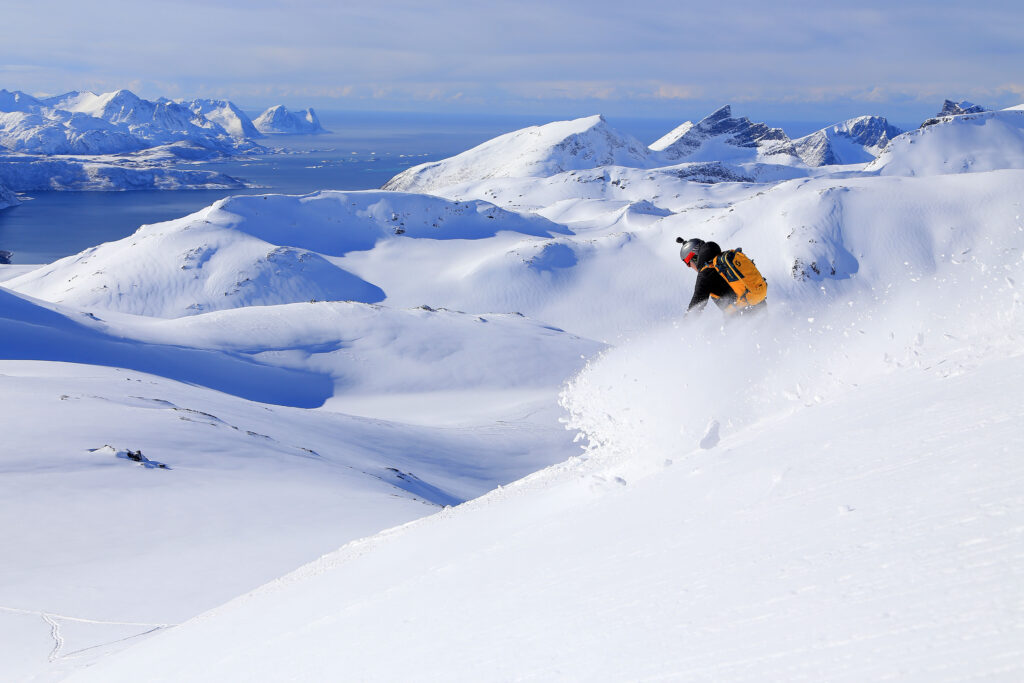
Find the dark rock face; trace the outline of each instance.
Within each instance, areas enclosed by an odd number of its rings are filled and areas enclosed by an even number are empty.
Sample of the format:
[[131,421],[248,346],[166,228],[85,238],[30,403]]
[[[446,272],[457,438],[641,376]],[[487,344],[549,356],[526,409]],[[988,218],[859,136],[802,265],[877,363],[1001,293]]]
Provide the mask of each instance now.
[[796,152],[789,138],[781,128],[771,128],[765,124],[752,122],[746,117],[732,118],[730,105],[725,105],[696,124],[676,141],[664,149],[665,155],[671,159],[682,159],[694,153],[706,141],[713,138],[724,138],[725,143],[739,148],[760,149],[766,154],[779,154],[796,156]]
[[[876,157],[889,143],[895,137],[901,134],[902,130],[889,124],[885,117],[871,116],[862,116],[826,128],[794,141],[794,145],[798,154],[805,163],[812,166],[867,162]],[[861,148],[861,153],[856,153],[851,150],[851,144]],[[843,141],[837,146],[845,150],[842,154],[837,149],[836,141]]]

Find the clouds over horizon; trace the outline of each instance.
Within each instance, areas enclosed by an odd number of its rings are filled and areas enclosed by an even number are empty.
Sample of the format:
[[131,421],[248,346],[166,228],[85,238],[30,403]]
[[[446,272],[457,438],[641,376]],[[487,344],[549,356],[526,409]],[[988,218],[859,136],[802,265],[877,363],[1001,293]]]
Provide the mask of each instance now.
[[391,109],[433,108],[472,111],[572,111],[591,104],[611,113],[677,113],[732,101],[766,109],[787,106],[816,112],[861,103],[930,111],[945,97],[966,97],[994,107],[1024,102],[1024,41],[1018,36],[1024,13],[1016,3],[980,0],[968,6],[951,2],[908,2],[895,7],[872,0],[855,5],[800,1],[769,3],[735,0],[725,12],[706,3],[648,0],[627,5],[607,0],[546,2],[529,0],[465,9],[461,5],[395,0],[384,5],[336,6],[313,0],[233,2],[223,1],[107,0],[101,10],[68,0],[40,0],[5,9],[10,28],[0,49],[0,88],[53,93],[74,89],[110,90],[126,86],[144,96],[216,96],[260,106],[277,102]]

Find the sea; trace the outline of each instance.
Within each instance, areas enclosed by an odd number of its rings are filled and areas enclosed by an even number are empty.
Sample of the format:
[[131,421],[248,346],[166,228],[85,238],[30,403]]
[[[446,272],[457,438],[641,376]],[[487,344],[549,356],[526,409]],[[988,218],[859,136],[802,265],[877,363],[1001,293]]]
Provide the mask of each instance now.
[[[275,193],[301,195],[323,190],[362,190],[379,188],[392,177],[411,166],[452,156],[499,135],[531,125],[539,125],[567,117],[433,114],[398,112],[317,112],[327,133],[315,135],[266,137],[258,142],[275,151],[264,155],[192,164],[187,167],[220,171],[254,186],[246,189],[89,192],[45,191],[21,195],[22,204],[0,211],[0,249],[12,252],[12,264],[46,264],[96,245],[124,238],[142,226],[186,216],[230,195]],[[680,124],[678,119],[607,117],[610,126],[649,144]]]

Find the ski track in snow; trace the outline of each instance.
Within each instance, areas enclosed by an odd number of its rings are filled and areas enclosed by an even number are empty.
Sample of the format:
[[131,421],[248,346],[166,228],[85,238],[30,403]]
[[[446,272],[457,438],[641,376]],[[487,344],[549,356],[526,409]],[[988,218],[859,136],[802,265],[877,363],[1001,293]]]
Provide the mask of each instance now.
[[[71,658],[94,649],[122,643],[151,634],[164,629],[173,627],[178,624],[158,624],[90,619],[38,611],[0,606],[0,611],[13,614],[34,615],[39,615],[49,628],[50,637],[54,640],[53,648],[49,654],[48,658],[51,663],[59,660]],[[105,626],[121,626],[144,627],[148,629],[137,634],[84,648],[70,652],[63,652],[65,645],[60,622],[62,621]]]

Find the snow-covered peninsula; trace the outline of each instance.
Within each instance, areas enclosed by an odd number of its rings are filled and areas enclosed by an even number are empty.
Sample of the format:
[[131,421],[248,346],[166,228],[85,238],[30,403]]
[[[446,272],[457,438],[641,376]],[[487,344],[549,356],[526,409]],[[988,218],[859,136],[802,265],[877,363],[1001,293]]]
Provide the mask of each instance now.
[[[453,157],[408,168],[380,190],[235,197],[46,265],[0,267],[0,401],[9,425],[0,455],[0,519],[4,559],[0,564],[0,678],[14,680],[708,680],[1014,680],[1024,676],[1019,568],[1024,548],[1021,443],[1024,313],[1024,109],[946,112],[923,128],[901,133],[880,117],[858,117],[797,140],[722,107],[700,121],[682,123],[648,146],[593,116],[512,131]],[[683,316],[695,277],[679,260],[679,235],[742,248],[769,282],[768,308],[760,317],[725,321],[716,308]],[[9,92],[0,107],[37,106]]]

